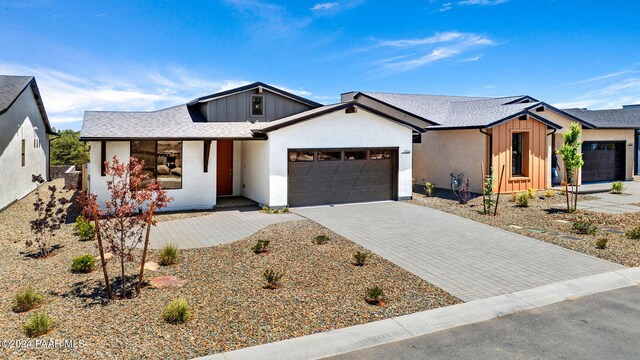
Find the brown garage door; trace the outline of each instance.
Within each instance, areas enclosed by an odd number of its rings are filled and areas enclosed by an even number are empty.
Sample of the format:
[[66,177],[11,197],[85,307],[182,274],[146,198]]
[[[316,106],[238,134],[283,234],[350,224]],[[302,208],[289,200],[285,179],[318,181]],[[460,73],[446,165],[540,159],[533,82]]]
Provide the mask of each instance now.
[[582,182],[606,181],[625,180],[625,142],[604,141],[598,142],[584,142],[582,146],[584,165],[582,169]]
[[288,150],[288,201],[290,206],[303,206],[325,204],[375,201],[394,199],[396,191],[397,157],[397,149],[318,149]]

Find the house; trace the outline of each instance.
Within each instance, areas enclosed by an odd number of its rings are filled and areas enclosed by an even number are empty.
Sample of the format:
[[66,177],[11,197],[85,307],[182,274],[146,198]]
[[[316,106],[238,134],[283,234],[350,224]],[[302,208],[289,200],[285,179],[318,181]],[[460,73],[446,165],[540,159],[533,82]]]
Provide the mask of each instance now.
[[[519,192],[529,188],[544,189],[551,187],[551,158],[556,149],[562,146],[564,133],[572,122],[577,122],[582,128],[584,166],[579,176],[579,182],[626,180],[631,180],[637,167],[637,130],[640,126],[640,109],[596,111],[583,111],[575,109],[561,110],[527,95],[493,98],[481,97],[420,95],[365,92],[349,92],[341,95],[342,102],[353,101],[392,115],[416,125],[424,124],[426,132],[413,140],[413,173],[417,183],[433,182],[439,187],[449,187],[453,177],[463,174],[462,178],[468,178],[471,191],[482,191],[482,172],[493,175],[495,181],[494,190],[498,188],[498,180],[504,166],[504,174],[500,187],[503,192]],[[565,178],[562,169],[559,178]],[[558,164],[563,168],[562,159]]]
[[80,139],[90,144],[90,158],[87,183],[89,191],[97,194],[100,202],[108,197],[106,188],[107,180],[104,163],[116,156],[122,160],[134,156],[145,161],[145,172],[152,179],[157,179],[174,199],[167,210],[214,208],[221,196],[243,196],[268,207],[302,206],[319,204],[408,199],[412,194],[412,139],[424,131],[424,125],[373,108],[353,100],[325,106],[264,83],[256,83],[198,98],[188,103],[158,111],[138,112],[85,111]]
[[35,189],[36,185],[32,181],[32,174],[40,174],[47,179],[49,175],[49,142],[48,135],[54,134],[50,126],[35,78],[31,76],[16,76],[0,75],[0,170],[0,211],[28,194]]

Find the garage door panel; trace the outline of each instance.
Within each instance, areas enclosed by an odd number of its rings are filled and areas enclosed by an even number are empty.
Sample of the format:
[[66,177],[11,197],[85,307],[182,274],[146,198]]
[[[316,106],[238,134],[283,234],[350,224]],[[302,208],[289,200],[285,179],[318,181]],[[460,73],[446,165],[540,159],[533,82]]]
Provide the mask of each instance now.
[[582,170],[582,182],[625,180],[625,142],[607,141],[600,141],[598,142],[584,142],[582,148],[584,164]]

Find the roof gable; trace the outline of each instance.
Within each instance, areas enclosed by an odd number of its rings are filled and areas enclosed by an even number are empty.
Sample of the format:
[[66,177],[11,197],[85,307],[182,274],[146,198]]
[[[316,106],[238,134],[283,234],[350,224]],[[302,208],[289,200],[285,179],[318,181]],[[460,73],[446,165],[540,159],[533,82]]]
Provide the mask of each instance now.
[[270,85],[260,82],[256,82],[240,87],[215,93],[197,98],[186,104],[189,105],[193,105],[197,103],[205,102],[233,95],[238,93],[255,90],[265,90],[301,103],[314,108],[322,106],[321,104],[286,91]]
[[22,76],[0,75],[0,115],[8,111],[23,92],[30,87],[46,129],[48,134],[54,134],[51,128],[48,117],[45,110],[35,78],[32,76]]

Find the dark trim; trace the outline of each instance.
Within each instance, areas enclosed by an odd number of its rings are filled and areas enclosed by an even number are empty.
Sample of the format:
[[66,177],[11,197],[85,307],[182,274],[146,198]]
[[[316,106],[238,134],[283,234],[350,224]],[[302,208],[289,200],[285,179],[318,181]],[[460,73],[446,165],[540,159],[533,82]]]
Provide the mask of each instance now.
[[590,129],[594,129],[598,128],[594,125],[562,110],[554,107],[546,103],[542,102],[538,103],[540,104],[533,105],[525,110],[530,110],[530,109],[541,105],[548,109],[561,115],[569,118],[575,121],[581,123],[585,128],[585,126]]
[[46,129],[46,133],[51,135],[56,134],[51,128],[47,114],[43,104],[41,96],[34,76],[31,79],[12,101],[5,109],[0,110],[0,115],[1,115],[8,111],[11,107],[24,92],[28,87],[31,87],[33,95],[39,110],[42,119]]
[[108,137],[82,137],[78,140],[83,141],[124,141],[141,140],[184,141],[194,141],[213,140],[211,141],[220,140],[265,140],[267,139],[266,135],[264,136],[260,135],[249,138],[241,137],[174,137]]
[[389,107],[393,109],[401,112],[412,117],[425,121],[432,125],[439,125],[439,124],[435,122],[410,112],[403,109],[390,104],[386,102],[380,100],[365,93],[361,92],[358,92],[354,94],[353,99],[356,100],[359,96],[363,96]]
[[491,128],[514,119],[519,118],[524,115],[527,115],[538,121],[542,122],[552,128],[558,129],[562,128],[562,127],[548,120],[528,111],[529,110],[525,110],[509,116],[496,121],[485,126],[485,128]]
[[501,105],[508,105],[515,104],[519,103],[524,100],[527,99],[531,102],[540,102],[540,101],[528,95],[523,95],[519,97],[518,98],[511,101],[507,102]]
[[489,137],[489,144],[490,142],[489,151],[489,164],[488,162],[489,167],[489,171],[491,174],[492,170],[493,150],[493,138],[492,133],[488,133],[484,131],[482,130],[484,129],[479,129],[480,132],[485,135]]
[[211,140],[204,140],[204,155],[203,173],[208,173],[209,160],[210,156],[211,144]]
[[640,172],[638,168],[638,161],[639,161],[638,157],[640,149],[640,147],[638,143],[638,140],[640,140],[640,131],[636,130],[634,133],[634,169],[633,174],[636,175],[640,175]]
[[106,141],[102,140],[100,146],[100,153],[101,171],[101,176],[106,176]]
[[210,100],[214,98],[226,97],[227,96],[261,87],[265,90],[290,98],[301,103],[305,104],[314,108],[321,107],[322,104],[313,101],[291,93],[272,86],[261,82],[256,82],[240,87],[212,94],[197,98],[187,103],[187,105],[192,105],[196,103]]
[[387,119],[401,124],[420,132],[425,132],[425,129],[394,117],[382,112],[356,102],[357,101],[352,101],[340,104],[336,106],[330,106],[323,110],[314,112],[291,120],[286,122],[282,122],[277,124],[260,129],[250,130],[256,134],[266,133],[272,131],[317,117],[330,113],[353,107],[357,107]]

